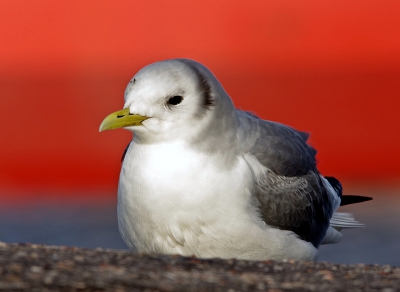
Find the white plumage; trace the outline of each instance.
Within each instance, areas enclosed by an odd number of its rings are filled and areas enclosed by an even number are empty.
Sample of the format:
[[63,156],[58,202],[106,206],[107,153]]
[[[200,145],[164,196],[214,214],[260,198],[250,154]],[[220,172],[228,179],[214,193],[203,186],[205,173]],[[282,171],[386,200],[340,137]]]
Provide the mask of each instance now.
[[[314,260],[317,255],[318,244],[337,242],[342,235],[328,224],[333,213],[340,205],[340,194],[332,187],[330,182],[319,174],[315,165],[315,150],[305,143],[309,135],[280,124],[262,120],[248,113],[236,110],[231,100],[218,81],[207,68],[196,62],[184,59],[176,59],[151,64],[137,73],[128,85],[125,94],[124,110],[112,114],[103,121],[101,130],[123,127],[135,133],[126,153],[121,170],[118,194],[118,216],[120,233],[129,247],[140,251],[213,257],[259,260],[274,259]],[[336,215],[334,221],[342,227],[355,227],[358,223],[352,217]]]

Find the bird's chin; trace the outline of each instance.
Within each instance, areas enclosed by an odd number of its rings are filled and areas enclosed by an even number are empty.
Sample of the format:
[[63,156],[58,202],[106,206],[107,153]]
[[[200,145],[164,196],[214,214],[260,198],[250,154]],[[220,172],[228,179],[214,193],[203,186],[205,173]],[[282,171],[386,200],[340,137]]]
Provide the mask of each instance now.
[[148,118],[148,119],[143,121],[140,125],[135,125],[124,127],[124,129],[128,130],[134,133],[134,134],[139,133],[145,133],[149,131],[149,127],[147,126],[151,125],[151,121],[150,123],[148,122],[154,118]]
[[125,127],[124,129],[134,133],[135,134],[145,133],[148,132],[146,128],[142,125],[140,126],[133,126]]

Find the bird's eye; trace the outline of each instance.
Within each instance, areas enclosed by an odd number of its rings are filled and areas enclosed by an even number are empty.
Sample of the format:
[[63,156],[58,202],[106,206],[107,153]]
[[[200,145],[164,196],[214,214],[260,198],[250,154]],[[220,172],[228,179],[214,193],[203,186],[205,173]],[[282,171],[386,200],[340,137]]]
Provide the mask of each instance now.
[[169,98],[167,102],[169,106],[170,105],[176,105],[182,102],[183,98],[182,96],[174,96],[170,98]]

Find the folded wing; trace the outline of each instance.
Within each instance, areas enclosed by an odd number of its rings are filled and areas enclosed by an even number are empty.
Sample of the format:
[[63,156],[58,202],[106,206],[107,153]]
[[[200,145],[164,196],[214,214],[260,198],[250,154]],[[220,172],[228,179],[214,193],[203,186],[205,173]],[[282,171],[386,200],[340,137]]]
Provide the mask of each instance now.
[[254,192],[259,204],[259,210],[263,220],[269,225],[284,230],[291,230],[304,240],[311,242],[316,248],[320,245],[329,226],[329,222],[333,212],[332,199],[324,186],[316,166],[315,155],[317,151],[307,144],[308,134],[296,130],[287,126],[278,123],[262,120],[257,117],[245,112],[239,112],[240,122],[239,138],[243,147],[244,156],[252,170],[256,181]]

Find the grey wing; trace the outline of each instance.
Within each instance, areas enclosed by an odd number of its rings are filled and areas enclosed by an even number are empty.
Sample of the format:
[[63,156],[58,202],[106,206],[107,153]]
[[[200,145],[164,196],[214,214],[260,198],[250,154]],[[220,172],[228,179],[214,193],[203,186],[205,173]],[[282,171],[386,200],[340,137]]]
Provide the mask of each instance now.
[[312,243],[315,247],[319,246],[329,226],[329,221],[333,212],[328,193],[322,182],[316,166],[315,156],[316,152],[312,147],[307,144],[308,134],[296,130],[281,124],[262,120],[245,112],[240,112],[240,124],[239,138],[245,141],[242,151],[253,158],[247,160],[252,168],[256,178],[255,195],[259,203],[259,210],[263,220],[269,225],[280,229],[293,231],[301,238]]

